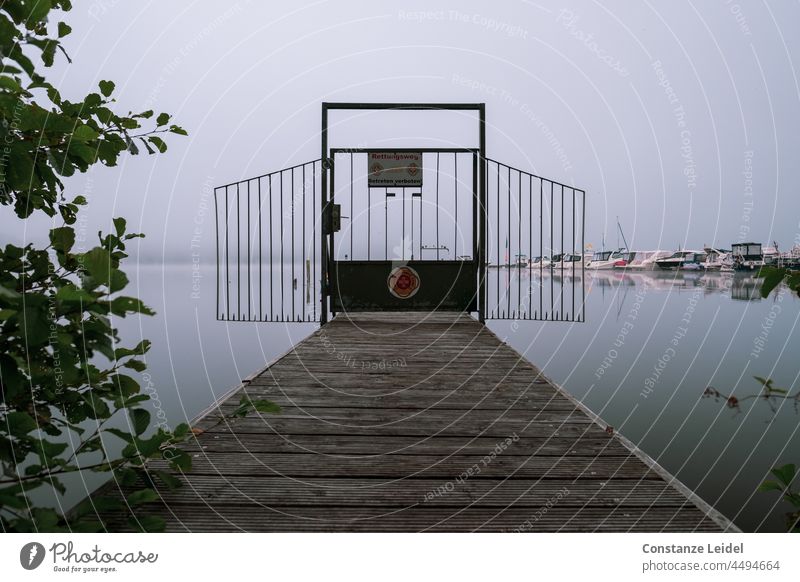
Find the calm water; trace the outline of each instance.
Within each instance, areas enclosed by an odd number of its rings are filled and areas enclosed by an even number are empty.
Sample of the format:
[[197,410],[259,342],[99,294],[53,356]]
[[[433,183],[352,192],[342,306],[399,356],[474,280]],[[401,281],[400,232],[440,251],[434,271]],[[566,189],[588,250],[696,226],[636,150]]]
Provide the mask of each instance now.
[[[789,509],[773,494],[757,493],[755,489],[773,465],[800,461],[797,402],[746,399],[761,389],[752,376],[772,376],[777,387],[797,389],[799,337],[793,332],[800,316],[800,301],[786,291],[762,301],[754,279],[720,275],[627,274],[610,272],[586,276],[586,323],[492,321],[489,327],[564,387],[745,530],[783,531],[783,514]],[[180,265],[129,267],[134,291],[159,313],[156,317],[119,322],[124,342],[134,344],[143,336],[154,340],[143,385],[161,402],[152,409],[171,426],[195,416],[231,387],[291,347],[314,329],[312,324],[221,323],[214,320],[215,299],[214,267],[202,265],[199,271]],[[727,407],[724,400],[702,397],[708,386],[740,400],[740,408]],[[525,271],[502,275],[513,288],[516,276],[528,277]],[[72,499],[86,487],[76,487]]]

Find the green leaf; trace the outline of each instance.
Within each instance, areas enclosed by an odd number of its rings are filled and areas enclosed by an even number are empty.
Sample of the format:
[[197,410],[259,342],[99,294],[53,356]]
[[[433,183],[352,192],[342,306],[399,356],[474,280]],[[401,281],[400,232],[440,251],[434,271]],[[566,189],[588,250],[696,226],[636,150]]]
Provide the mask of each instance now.
[[242,417],[253,411],[257,412],[277,414],[281,412],[281,407],[273,402],[264,399],[252,400],[246,395],[241,398],[239,407],[230,415],[234,417]]
[[139,392],[140,388],[139,384],[132,378],[128,376],[120,374],[115,374],[110,378],[115,384],[123,396],[130,396]]
[[76,141],[89,141],[97,139],[99,137],[99,133],[88,125],[80,125],[73,131],[72,135],[72,139]]
[[147,353],[152,345],[150,340],[142,340],[133,348],[117,348],[114,352],[115,359],[119,360],[120,359],[129,356],[140,356]]
[[758,491],[765,492],[776,490],[777,491],[783,492],[784,487],[774,481],[765,481],[758,487]]
[[126,228],[126,219],[122,217],[113,218],[113,222],[117,236],[122,237],[125,232]]
[[159,494],[150,488],[136,491],[128,495],[126,499],[129,505],[134,506],[150,502],[156,501],[160,499]]
[[58,25],[58,34],[59,38],[62,38],[66,36],[71,33],[72,29],[70,26],[63,22],[59,22]]
[[7,414],[5,420],[8,426],[8,430],[12,435],[20,437],[25,435],[38,428],[37,422],[27,413],[19,411],[14,411]]
[[151,470],[150,474],[155,476],[166,485],[168,489],[173,490],[178,488],[182,486],[182,481],[175,476],[165,471],[157,470]]
[[85,268],[92,277],[104,285],[109,282],[112,267],[110,253],[101,247],[97,247],[82,255],[82,261]]
[[101,92],[104,97],[109,97],[113,92],[115,88],[115,84],[113,82],[105,80],[101,80],[99,83],[99,87]]
[[184,129],[176,125],[172,125],[169,129],[170,133],[186,136],[189,134]]
[[787,464],[780,467],[772,468],[771,472],[785,487],[789,487],[794,479],[796,472],[796,466],[793,464]]
[[111,275],[111,279],[109,289],[111,293],[117,292],[125,288],[129,281],[127,275],[122,271],[116,268]]
[[74,244],[75,240],[75,233],[73,227],[58,227],[50,230],[50,240],[53,247],[58,251],[65,252],[69,252]]
[[167,124],[171,118],[172,117],[168,114],[166,113],[162,113],[158,115],[156,122],[159,127]]
[[150,424],[151,416],[147,410],[141,408],[131,409],[130,412],[131,422],[136,436],[140,435],[146,431]]
[[146,315],[153,315],[156,313],[145,305],[140,299],[126,296],[121,296],[113,299],[111,303],[111,310],[113,314],[120,316],[124,316],[129,313],[140,313]]
[[160,153],[163,153],[167,151],[167,146],[165,142],[160,138],[156,136],[149,137],[149,142],[153,144]]
[[132,359],[125,362],[123,366],[134,370],[138,372],[141,372],[147,369],[146,363],[140,360]]
[[105,431],[123,440],[128,443],[133,443],[133,435],[120,429],[114,428],[106,428]]
[[164,456],[170,463],[173,468],[185,473],[191,470],[192,464],[191,457],[184,451],[180,449],[168,449],[168,451],[164,451]]

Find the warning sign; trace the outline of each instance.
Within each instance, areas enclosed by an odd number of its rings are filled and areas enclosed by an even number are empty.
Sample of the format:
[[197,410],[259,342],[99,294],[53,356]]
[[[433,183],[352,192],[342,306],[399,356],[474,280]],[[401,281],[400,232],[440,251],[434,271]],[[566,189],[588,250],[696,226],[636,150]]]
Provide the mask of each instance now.
[[422,152],[368,152],[368,187],[417,187],[422,186]]

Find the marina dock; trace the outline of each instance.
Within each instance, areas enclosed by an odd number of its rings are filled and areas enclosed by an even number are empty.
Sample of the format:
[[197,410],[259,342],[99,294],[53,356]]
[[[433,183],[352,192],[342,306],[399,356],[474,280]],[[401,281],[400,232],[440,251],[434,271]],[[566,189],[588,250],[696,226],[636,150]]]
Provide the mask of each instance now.
[[[258,531],[263,532],[392,532],[455,531],[459,532],[738,531],[736,527],[623,437],[609,427],[482,324],[463,313],[380,313],[340,314],[272,364],[223,397],[192,424],[197,434],[186,448],[193,458],[193,470],[183,476],[183,488],[158,491],[160,499],[128,511],[103,514],[102,520],[109,531],[129,530],[128,518],[156,515],[166,519],[166,532]],[[282,406],[281,414],[253,413],[243,418],[230,418],[245,393],[253,399],[268,399]]]

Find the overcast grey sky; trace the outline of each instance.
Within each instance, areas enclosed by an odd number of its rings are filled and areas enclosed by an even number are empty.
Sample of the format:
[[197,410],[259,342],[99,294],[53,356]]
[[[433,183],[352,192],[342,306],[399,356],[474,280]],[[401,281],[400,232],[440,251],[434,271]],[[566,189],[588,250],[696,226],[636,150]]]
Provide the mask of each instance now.
[[[89,231],[106,226],[112,215],[123,214],[133,226],[148,233],[140,254],[150,259],[188,260],[193,229],[199,225],[203,248],[213,249],[213,222],[201,212],[205,189],[319,157],[320,101],[430,101],[487,102],[489,156],[510,164],[587,190],[587,242],[615,241],[617,214],[633,248],[670,248],[716,243],[724,247],[740,239],[778,240],[785,249],[799,241],[800,90],[794,65],[800,55],[800,5],[795,2],[706,1],[422,2],[254,2],[93,0],[78,2],[68,20],[74,31],[64,43],[75,63],[57,65],[54,78],[65,96],[86,94],[103,78],[116,81],[119,109],[168,111],[190,132],[190,138],[173,137],[166,156],[129,158],[117,169],[101,168],[71,181],[72,192],[90,195]],[[462,126],[446,121],[386,129],[407,140],[471,140],[471,118]],[[393,136],[365,136],[342,126],[338,146]]]

